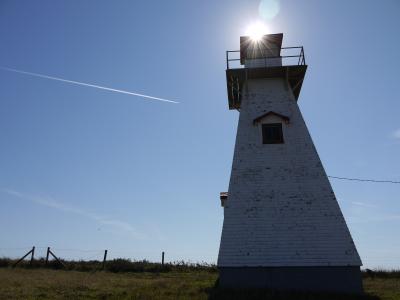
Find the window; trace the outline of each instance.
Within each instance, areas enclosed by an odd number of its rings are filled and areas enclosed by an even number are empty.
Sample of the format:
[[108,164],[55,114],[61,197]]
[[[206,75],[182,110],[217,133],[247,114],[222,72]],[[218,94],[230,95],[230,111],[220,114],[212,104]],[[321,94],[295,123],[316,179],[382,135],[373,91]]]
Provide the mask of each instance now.
[[262,124],[262,130],[263,144],[274,144],[283,143],[284,141],[283,142],[282,124],[280,123],[273,123],[269,124]]

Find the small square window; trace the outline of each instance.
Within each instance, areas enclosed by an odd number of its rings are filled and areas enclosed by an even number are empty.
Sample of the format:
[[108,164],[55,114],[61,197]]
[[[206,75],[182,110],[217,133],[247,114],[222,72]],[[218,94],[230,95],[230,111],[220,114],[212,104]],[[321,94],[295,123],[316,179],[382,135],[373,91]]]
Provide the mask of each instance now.
[[269,124],[262,124],[262,132],[263,144],[274,144],[283,143],[284,141],[283,142],[282,124],[280,123],[273,123]]

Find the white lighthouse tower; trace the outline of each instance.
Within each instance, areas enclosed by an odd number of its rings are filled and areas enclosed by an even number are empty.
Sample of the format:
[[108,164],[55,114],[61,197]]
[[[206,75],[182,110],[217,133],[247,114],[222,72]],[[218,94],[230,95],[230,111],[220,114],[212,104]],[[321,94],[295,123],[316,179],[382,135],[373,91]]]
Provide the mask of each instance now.
[[[227,51],[227,81],[229,108],[240,111],[233,161],[228,193],[221,193],[221,202],[224,208],[224,220],[218,262],[220,273],[220,285],[224,287],[252,287],[291,290],[302,290],[362,293],[362,286],[360,269],[361,261],[328,179],[300,111],[297,102],[307,67],[302,47],[282,47],[283,34],[269,34],[256,41],[246,36],[240,38],[240,51]],[[240,59],[230,59],[235,52],[240,53]],[[231,68],[235,60],[240,61],[237,68]],[[290,54],[283,55],[284,50]]]

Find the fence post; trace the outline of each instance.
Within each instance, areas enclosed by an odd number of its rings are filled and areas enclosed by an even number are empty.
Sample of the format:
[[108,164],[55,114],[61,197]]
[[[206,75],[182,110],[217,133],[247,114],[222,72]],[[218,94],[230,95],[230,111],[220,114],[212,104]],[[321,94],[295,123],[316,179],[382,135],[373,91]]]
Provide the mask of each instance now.
[[33,246],[31,252],[31,256],[30,265],[32,266],[34,258],[35,246]]
[[50,247],[47,247],[47,250],[45,263],[47,266],[49,258]]
[[52,252],[49,248],[49,253],[52,255],[55,260],[65,268],[66,268],[66,265]]
[[[16,262],[14,263],[13,268],[19,263],[23,260],[30,254],[32,254],[32,250],[33,251],[35,247],[34,247],[29,251],[21,258]],[[32,256],[33,258],[33,255]]]
[[162,255],[162,266],[164,266],[164,258],[165,254],[163,250]]
[[103,261],[102,266],[103,271],[105,269],[105,265],[107,256],[108,250],[105,250],[104,253]]

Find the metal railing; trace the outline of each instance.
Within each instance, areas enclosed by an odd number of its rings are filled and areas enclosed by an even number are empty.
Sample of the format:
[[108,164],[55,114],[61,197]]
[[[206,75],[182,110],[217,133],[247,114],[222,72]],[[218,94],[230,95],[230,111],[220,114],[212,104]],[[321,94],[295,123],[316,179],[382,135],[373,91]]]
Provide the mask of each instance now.
[[[280,52],[287,55],[274,56],[270,56],[262,58],[258,58],[258,60],[264,59],[265,63],[264,67],[269,67],[268,61],[275,59],[282,59],[282,66],[304,65],[306,64],[305,60],[304,49],[302,45],[297,47],[282,47]],[[227,69],[245,68],[246,67],[237,62],[241,62],[240,55],[240,50],[230,50],[226,52],[226,59]],[[231,67],[232,63],[235,63],[235,67]],[[239,53],[239,58],[237,57]]]

